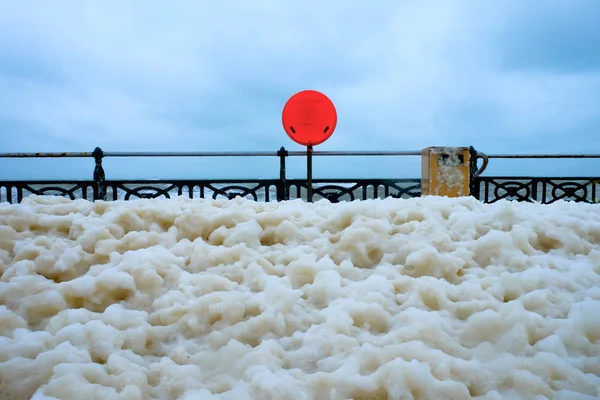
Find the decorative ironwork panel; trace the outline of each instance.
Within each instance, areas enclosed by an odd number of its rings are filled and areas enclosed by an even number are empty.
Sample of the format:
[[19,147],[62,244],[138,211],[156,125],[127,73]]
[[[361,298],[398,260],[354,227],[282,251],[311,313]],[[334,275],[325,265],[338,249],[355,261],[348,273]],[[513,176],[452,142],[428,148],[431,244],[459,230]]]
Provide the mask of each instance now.
[[257,201],[277,201],[277,180],[239,181],[241,180],[223,181],[193,180],[174,180],[172,181],[106,181],[107,200],[126,200],[142,198],[171,198],[179,196],[185,196],[190,198],[229,199],[240,197]]
[[84,199],[93,200],[94,196],[93,190],[94,190],[92,181],[23,181],[5,181],[0,183],[0,202],[19,203],[26,197],[30,195],[63,196],[73,200],[78,199]]
[[[278,201],[278,186],[281,190],[281,181],[276,179],[267,180],[222,180],[218,181],[200,180],[173,180],[107,181],[103,182],[107,201],[158,198],[169,198],[184,196],[194,199],[202,198],[215,199],[231,199],[239,197],[257,201]],[[365,179],[361,180],[342,180],[317,180],[313,182],[314,200],[326,198],[333,202],[392,197],[399,198],[420,197],[420,179],[388,180]],[[31,194],[44,195],[58,195],[73,199],[81,199],[94,200],[94,181],[83,181],[79,182],[0,182],[0,202],[19,203],[23,198]],[[306,199],[307,189],[306,180],[285,180],[285,187],[290,199]]]
[[[200,180],[129,181],[105,181],[106,200],[126,200],[142,198],[172,198],[178,196],[185,196],[191,198],[228,199],[240,197],[257,201],[278,201],[278,187],[281,194],[282,182],[276,179],[266,180],[222,180],[218,181]],[[592,203],[600,203],[600,178],[478,177],[474,183],[474,196],[486,203],[492,203],[503,199],[548,204],[561,200]],[[341,179],[313,181],[313,201],[326,198],[333,202],[392,197],[397,198],[421,197],[420,179],[414,179],[361,179],[357,180]],[[56,195],[74,199],[94,200],[94,181],[0,181],[0,202],[18,203],[27,195]],[[289,194],[289,199],[306,199],[307,193],[306,180],[284,180],[285,192]]]
[[[317,201],[325,198],[334,203],[341,201],[346,201],[361,200],[392,197],[397,198],[421,197],[421,183],[420,179],[364,179],[354,180],[340,179],[338,180],[313,180],[313,201]],[[287,180],[287,184],[289,188],[289,198],[306,200],[308,190],[306,180]]]
[[600,178],[560,178],[538,177],[479,177],[475,183],[475,197],[486,203],[492,203],[502,199],[531,202],[538,202],[544,204],[549,204],[560,200],[591,203],[600,203]]

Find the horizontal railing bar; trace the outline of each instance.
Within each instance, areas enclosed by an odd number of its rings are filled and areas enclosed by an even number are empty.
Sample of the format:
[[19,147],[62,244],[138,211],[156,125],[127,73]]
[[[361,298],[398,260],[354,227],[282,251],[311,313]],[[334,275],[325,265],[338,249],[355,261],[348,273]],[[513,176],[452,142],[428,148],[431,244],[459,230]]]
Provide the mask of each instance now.
[[521,158],[525,159],[529,158],[533,159],[542,158],[600,158],[600,154],[494,154],[486,156],[489,158],[495,158],[514,159]]
[[[319,156],[421,156],[423,152],[419,151],[315,151],[311,154]],[[307,151],[289,151],[289,156],[302,156],[307,155]]]
[[[257,151],[253,152],[103,152],[103,157],[236,157],[269,156],[274,157],[278,156],[278,151]],[[421,151],[314,151],[312,156],[416,156],[421,155]],[[93,152],[79,152],[45,153],[37,152],[35,153],[0,153],[0,158],[53,158],[76,157],[93,157]],[[308,151],[288,151],[288,156],[306,156]]]
[[[131,179],[117,179],[105,180],[106,184],[135,184],[139,185],[146,184],[200,184],[255,183],[259,184],[264,183],[275,183],[280,180],[273,178],[243,179],[165,179],[149,179],[145,180]],[[576,176],[554,177],[512,176],[480,176],[479,181],[505,180],[524,181],[596,181],[600,183],[600,176]],[[360,178],[356,179],[348,178],[319,178],[312,181],[316,183],[379,183],[400,182],[398,183],[420,182],[422,178]],[[93,180],[0,180],[0,186],[19,185],[25,184],[30,185],[71,184],[84,184],[88,185],[93,184]],[[305,182],[305,178],[288,178],[287,181],[292,183]]]
[[61,152],[57,153],[47,152],[37,152],[35,153],[0,153],[0,158],[64,158],[93,157],[93,152]]
[[[277,152],[258,151],[256,152],[141,152],[137,153],[125,152],[104,152],[104,157],[176,157],[180,156],[187,157],[235,157],[258,156],[278,156]],[[420,151],[332,151],[314,151],[312,156],[412,156],[421,155]],[[287,156],[306,156],[308,151],[288,151]]]
[[[277,156],[277,152],[270,151],[272,152],[104,152],[102,157],[212,157],[217,157],[221,156],[225,157],[240,156]],[[0,158],[52,158],[75,157],[93,157],[93,152],[64,152],[62,153],[0,153]]]
[[277,151],[257,151],[255,152],[103,152],[104,157],[241,157],[264,156],[277,156]]
[[[278,151],[232,152],[104,152],[102,157],[259,157],[263,156],[272,157],[278,156]],[[312,156],[418,156],[422,155],[422,151],[314,151]],[[76,158],[93,157],[93,152],[34,152],[30,153],[0,153],[0,158]],[[572,158],[582,159],[587,158],[600,158],[600,154],[489,154],[487,158],[505,159],[509,159]],[[306,156],[308,151],[287,151],[287,156]]]
[[[106,180],[105,184],[109,185],[116,184],[134,184],[138,185],[149,184],[181,184],[185,185],[190,184],[251,184],[255,183],[260,184],[269,183],[273,184],[281,181],[276,178],[259,178],[257,179],[150,179],[146,180],[114,179]],[[419,178],[362,178],[358,179],[346,178],[339,178],[323,179],[313,179],[313,183],[358,183],[362,184],[375,183],[379,184],[386,183],[417,183],[422,180]],[[29,185],[72,184],[84,184],[89,185],[95,182],[92,180],[0,180],[0,186],[19,185]],[[290,178],[285,180],[292,183],[305,182],[305,178]]]
[[562,177],[558,176],[549,177],[539,176],[534,177],[530,176],[502,176],[498,175],[494,176],[485,176],[483,175],[478,178],[479,181],[502,180],[527,181],[600,181],[600,177],[592,176],[583,177],[579,176],[566,176]]

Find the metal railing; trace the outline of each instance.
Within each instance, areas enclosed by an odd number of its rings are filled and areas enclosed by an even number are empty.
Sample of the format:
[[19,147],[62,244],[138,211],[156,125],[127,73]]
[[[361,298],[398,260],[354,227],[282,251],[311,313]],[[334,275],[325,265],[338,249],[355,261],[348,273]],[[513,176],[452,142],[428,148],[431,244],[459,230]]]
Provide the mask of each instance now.
[[[14,180],[0,181],[0,201],[19,202],[28,194],[57,194],[74,199],[79,198],[94,200],[171,197],[175,195],[185,195],[191,197],[233,198],[239,196],[264,201],[280,201],[307,197],[308,188],[305,180],[286,178],[286,157],[307,156],[308,151],[289,151],[282,147],[276,151],[230,152],[105,152],[98,147],[92,152],[0,153],[0,158],[94,158],[95,164],[91,180],[49,181],[28,181]],[[502,199],[548,203],[564,199],[592,203],[600,203],[600,178],[562,178],[540,177],[481,176],[491,159],[600,159],[600,154],[487,154],[474,150],[471,146],[471,195],[487,203],[498,201]],[[234,180],[107,180],[102,163],[104,157],[279,157],[279,179]],[[316,198],[326,198],[334,202],[345,200],[364,199],[382,197],[417,197],[421,195],[420,179],[317,179],[312,181]],[[422,151],[313,151],[311,156],[422,156]],[[481,158],[481,167],[476,166]]]
[[[0,153],[0,158],[94,158],[95,166],[92,181],[8,181],[0,182],[0,201],[20,202],[26,194],[57,194],[73,198],[80,198],[97,200],[116,199],[169,197],[179,195],[219,198],[249,197],[258,200],[270,201],[274,199],[281,201],[293,198],[312,198],[313,189],[317,198],[326,198],[334,202],[346,199],[350,200],[392,196],[397,197],[420,197],[420,179],[314,179],[309,189],[305,180],[288,180],[286,174],[286,157],[306,156],[308,151],[289,151],[282,147],[276,151],[232,152],[105,152],[98,147],[92,152],[26,153]],[[280,161],[279,166],[279,179],[239,180],[138,180],[107,180],[102,162],[107,157],[278,157]],[[422,151],[313,151],[312,156],[420,156]],[[290,198],[290,190],[295,190],[295,195]]]
[[567,178],[549,177],[513,177],[509,176],[489,177],[479,177],[474,182],[473,196],[486,203],[493,203],[504,199],[528,202],[539,202],[543,204],[548,204],[563,200],[590,203],[600,203],[600,178],[588,177],[571,177]]
[[528,202],[536,202],[547,204],[562,200],[569,200],[577,202],[600,203],[600,177],[541,177],[509,176],[480,176],[490,159],[600,159],[600,154],[493,154],[487,155],[478,152],[479,156],[484,160],[481,172],[473,176],[471,195],[487,203],[493,203],[504,199]]

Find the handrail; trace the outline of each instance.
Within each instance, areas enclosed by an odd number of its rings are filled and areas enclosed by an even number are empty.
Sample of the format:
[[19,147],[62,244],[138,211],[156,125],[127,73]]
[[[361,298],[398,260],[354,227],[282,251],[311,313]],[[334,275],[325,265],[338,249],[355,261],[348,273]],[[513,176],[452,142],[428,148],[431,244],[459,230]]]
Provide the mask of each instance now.
[[[252,151],[254,152],[234,151],[196,152],[109,152],[103,152],[103,157],[244,157],[279,156],[278,151]],[[422,151],[313,151],[312,156],[418,156],[422,155]],[[15,152],[11,153],[0,153],[0,158],[60,158],[95,157],[93,152]],[[600,154],[495,154],[483,155],[483,153],[476,152],[490,159],[495,158],[513,159],[542,158],[600,158]],[[287,156],[306,156],[308,151],[288,151]]]
[[[111,152],[103,151],[103,157],[256,157],[269,156],[274,157],[279,156],[278,151],[230,152],[225,151],[221,152]],[[422,151],[315,151],[311,154],[315,156],[420,156]],[[38,152],[34,153],[0,153],[0,158],[63,158],[68,157],[75,158],[94,157],[93,152]],[[288,151],[287,156],[306,156],[308,151]]]
[[567,158],[572,159],[574,158],[579,159],[583,159],[600,158],[600,154],[496,154],[488,155],[480,151],[476,151],[476,157],[482,159],[483,161],[481,168],[477,169],[473,175],[473,178],[476,179],[484,172],[491,158],[502,159],[563,159]]
[[47,152],[38,152],[34,153],[0,153],[0,158],[65,158],[65,157],[69,158],[74,157],[74,158],[81,157],[93,157],[93,152],[61,152],[57,153]]
[[[419,151],[355,151],[313,151],[311,155],[324,156],[421,156],[423,152]],[[301,156],[307,155],[306,151],[290,151],[288,155]]]
[[538,158],[600,158],[600,154],[494,154],[486,156],[489,158],[494,158],[515,159],[522,158],[520,159],[531,158],[535,159]]

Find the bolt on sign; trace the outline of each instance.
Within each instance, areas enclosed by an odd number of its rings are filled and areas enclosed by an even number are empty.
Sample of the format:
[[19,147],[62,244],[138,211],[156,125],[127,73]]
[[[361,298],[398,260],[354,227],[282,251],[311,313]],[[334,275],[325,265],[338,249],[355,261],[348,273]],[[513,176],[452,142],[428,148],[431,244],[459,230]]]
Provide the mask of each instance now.
[[307,187],[308,191],[307,200],[312,203],[312,159],[313,147],[324,142],[332,136],[337,124],[337,113],[334,104],[327,96],[320,92],[313,90],[304,90],[293,95],[285,104],[282,114],[282,121],[285,132],[292,140],[299,144],[307,147]]

